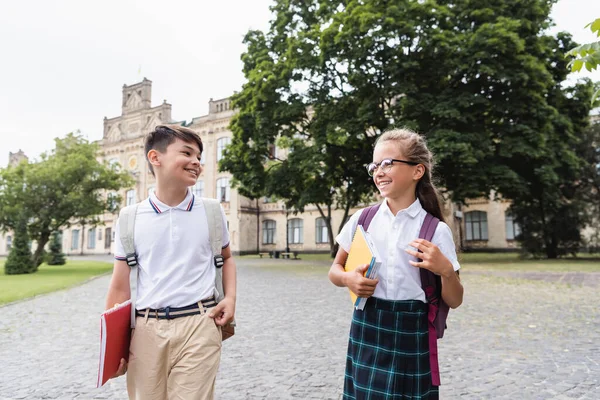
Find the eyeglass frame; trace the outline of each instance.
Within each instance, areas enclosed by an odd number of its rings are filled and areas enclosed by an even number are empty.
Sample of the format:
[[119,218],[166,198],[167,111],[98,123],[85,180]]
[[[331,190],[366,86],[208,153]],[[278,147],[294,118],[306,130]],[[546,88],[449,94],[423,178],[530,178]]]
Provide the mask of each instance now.
[[[381,164],[385,161],[390,161],[390,164],[388,170],[383,172],[385,173],[389,172],[389,171],[393,165],[394,161],[395,162],[403,163],[408,165],[415,166],[419,165],[421,163],[410,161],[402,160],[390,158],[386,158],[377,163],[373,162],[366,165],[367,172],[370,177],[374,176],[376,171],[380,168]],[[371,165],[375,165],[375,167],[372,174],[370,173],[369,168]]]

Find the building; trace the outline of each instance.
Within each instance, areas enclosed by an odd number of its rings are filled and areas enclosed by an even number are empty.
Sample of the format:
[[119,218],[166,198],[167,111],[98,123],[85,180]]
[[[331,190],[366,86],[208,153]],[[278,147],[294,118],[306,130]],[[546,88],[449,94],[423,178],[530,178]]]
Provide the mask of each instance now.
[[[329,252],[328,234],[326,224],[316,207],[307,207],[304,213],[294,214],[285,208],[283,204],[269,199],[252,200],[239,195],[236,189],[230,187],[231,174],[219,171],[217,166],[225,148],[231,141],[230,120],[234,113],[229,98],[208,101],[208,114],[193,118],[187,126],[199,134],[204,144],[202,159],[203,171],[196,185],[190,189],[198,196],[220,199],[226,214],[231,240],[231,248],[234,254],[242,254],[286,250],[304,252]],[[184,123],[171,120],[172,106],[166,100],[161,104],[153,107],[151,103],[152,82],[145,78],[140,83],[122,87],[122,115],[111,118],[104,118],[103,137],[99,142],[102,151],[99,157],[128,171],[135,179],[135,185],[119,193],[123,201],[123,206],[144,200],[155,187],[155,179],[147,168],[144,150],[144,135],[160,124],[173,123]],[[446,204],[447,219],[456,233],[456,242],[467,248],[510,249],[517,247],[514,237],[518,234],[518,227],[506,211],[510,203],[506,201],[492,201],[491,197],[471,201],[461,208],[452,204]],[[102,224],[95,227],[75,225],[62,232],[63,250],[66,254],[111,254],[114,247],[114,228],[118,214],[105,213],[101,218]],[[12,235],[0,235],[0,255],[6,255],[12,243]],[[336,230],[342,222],[343,211],[335,209],[332,213],[332,225]],[[27,157],[20,151],[9,156],[12,164]]]

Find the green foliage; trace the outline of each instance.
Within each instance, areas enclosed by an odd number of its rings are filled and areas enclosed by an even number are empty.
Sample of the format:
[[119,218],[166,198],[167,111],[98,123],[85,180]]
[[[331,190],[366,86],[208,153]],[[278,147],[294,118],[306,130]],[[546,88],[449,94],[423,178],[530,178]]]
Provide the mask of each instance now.
[[[574,58],[569,62],[569,66],[573,72],[579,72],[584,67],[590,72],[595,70],[600,63],[600,41],[580,45],[572,49],[567,53],[567,57]],[[597,19],[585,26],[590,28],[591,32],[600,37],[600,18]],[[592,96],[592,102],[593,104],[600,93],[600,88]]]
[[[564,90],[561,85],[567,74],[565,53],[575,45],[567,33],[549,36],[551,0],[508,0],[500,2],[399,0],[391,3],[374,0],[328,1],[277,0],[272,8],[274,17],[268,32],[250,31],[244,39],[248,49],[242,56],[247,83],[233,101],[239,111],[231,126],[234,137],[220,168],[233,173],[242,194],[252,197],[267,195],[285,199],[287,204],[301,210],[308,204],[317,204],[323,217],[330,217],[324,210],[336,205],[347,210],[373,194],[374,188],[363,168],[371,160],[374,141],[379,133],[395,126],[407,126],[425,135],[438,163],[437,179],[450,199],[460,202],[494,192],[513,201],[517,221],[534,236],[547,256],[556,257],[556,246],[576,247],[578,237],[554,238],[565,217],[578,213],[577,194],[583,189],[576,178],[585,166],[575,148],[588,121],[590,92],[589,83]],[[278,159],[269,159],[269,146],[277,142],[286,149]],[[577,229],[586,218],[571,220]],[[525,216],[540,223],[528,224]]]
[[48,265],[64,265],[66,262],[66,258],[64,253],[62,253],[62,248],[61,237],[58,232],[53,232],[50,243],[50,252],[46,258]]
[[132,180],[127,174],[97,160],[98,148],[96,144],[90,143],[80,135],[71,133],[64,138],[55,140],[56,145],[54,150],[41,156],[41,161],[33,163],[23,163],[0,171],[0,227],[2,231],[14,230],[21,211],[27,215],[29,237],[36,242],[37,247],[33,256],[35,267],[39,266],[43,260],[43,250],[50,238],[51,233],[69,227],[73,222],[80,223],[97,224],[99,216],[105,212],[111,210],[114,200],[107,198],[106,192],[117,191],[132,184]]
[[14,240],[4,267],[6,275],[11,275],[26,274],[35,272],[35,267],[32,258],[31,251],[29,245],[29,236],[27,232],[27,218],[23,212],[18,218],[18,222],[14,230]]

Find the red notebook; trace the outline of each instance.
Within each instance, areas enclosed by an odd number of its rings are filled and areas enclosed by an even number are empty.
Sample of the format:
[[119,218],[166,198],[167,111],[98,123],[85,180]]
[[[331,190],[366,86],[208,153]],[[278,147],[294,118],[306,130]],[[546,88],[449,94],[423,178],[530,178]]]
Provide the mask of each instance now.
[[104,385],[117,371],[122,358],[128,361],[131,330],[130,328],[131,312],[131,301],[129,300],[104,312],[101,316],[101,343],[97,387]]

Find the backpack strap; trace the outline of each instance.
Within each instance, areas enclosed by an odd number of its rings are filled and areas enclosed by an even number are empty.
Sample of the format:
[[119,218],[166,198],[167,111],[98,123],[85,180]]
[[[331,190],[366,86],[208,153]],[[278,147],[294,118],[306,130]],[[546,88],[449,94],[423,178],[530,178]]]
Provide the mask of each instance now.
[[359,225],[363,227],[366,232],[371,222],[378,210],[380,206],[380,204],[376,204],[376,205],[371,206],[364,209],[359,217],[358,224]]
[[[441,300],[441,285],[438,285],[438,278],[430,271],[424,268],[420,268],[421,285],[426,297],[428,305],[428,323],[430,363],[432,384],[435,386],[440,386],[440,375],[438,357],[438,350],[437,345],[438,333],[435,324]],[[432,240],[436,229],[440,220],[429,213],[427,213],[420,230],[419,237],[428,241]]]
[[209,234],[209,238],[213,255],[214,264],[216,268],[215,281],[215,301],[220,302],[224,297],[224,293],[222,277],[222,267],[224,263],[224,259],[221,254],[222,248],[223,226],[221,215],[221,209],[219,201],[215,199],[202,198],[205,210],[208,226]]
[[134,243],[135,220],[139,203],[128,206],[122,209],[119,216],[119,229],[121,242],[126,254],[126,261],[130,269],[131,317],[130,327],[135,328],[136,310],[137,287],[138,269],[138,261]]

